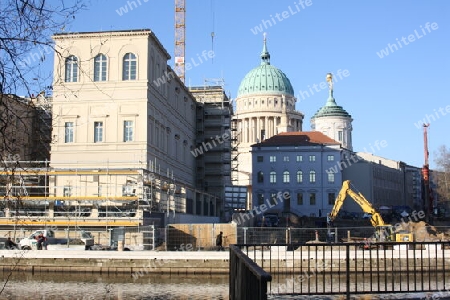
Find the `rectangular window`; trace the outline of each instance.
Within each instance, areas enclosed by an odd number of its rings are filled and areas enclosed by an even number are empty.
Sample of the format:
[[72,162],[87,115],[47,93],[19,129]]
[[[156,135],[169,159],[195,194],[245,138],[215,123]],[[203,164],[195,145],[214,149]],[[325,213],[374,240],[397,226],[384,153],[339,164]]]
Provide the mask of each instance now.
[[296,158],[297,163],[298,162],[302,162],[303,160],[303,156],[301,155],[297,155]]
[[328,176],[327,174],[328,178],[328,183],[334,183],[335,181],[335,174],[332,172],[327,172]]
[[94,122],[94,143],[102,142],[103,140],[103,122]]
[[283,159],[284,162],[289,162],[289,156],[284,156]]
[[257,162],[263,162],[263,156],[257,156]]
[[328,155],[327,160],[330,161],[334,161],[334,155]]
[[71,192],[71,187],[69,186],[64,186],[63,191],[63,196],[66,197],[71,197],[72,193]]
[[314,162],[316,160],[316,156],[315,155],[311,155],[310,154],[309,159],[310,162]]
[[310,193],[310,205],[316,205],[316,193]]
[[133,140],[133,121],[124,121],[124,142],[134,141]]
[[335,197],[336,199],[335,193],[328,193],[328,204],[330,205],[334,205],[335,203]]
[[276,162],[276,156],[275,155],[271,155],[270,158],[270,162]]
[[74,141],[74,126],[73,122],[66,122],[65,125],[65,143],[73,143]]
[[338,131],[338,141],[341,142],[343,141],[343,131]]
[[303,205],[303,193],[297,193],[297,205]]

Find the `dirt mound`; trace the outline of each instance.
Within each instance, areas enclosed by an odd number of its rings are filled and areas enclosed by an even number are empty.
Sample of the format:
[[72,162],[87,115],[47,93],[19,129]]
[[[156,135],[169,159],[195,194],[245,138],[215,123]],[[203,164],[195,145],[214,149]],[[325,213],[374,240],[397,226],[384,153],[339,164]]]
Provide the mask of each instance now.
[[426,241],[436,241],[449,240],[450,236],[448,232],[441,232],[435,227],[425,222],[421,221],[419,222],[412,222],[406,223],[406,230],[414,234],[414,240],[419,242]]

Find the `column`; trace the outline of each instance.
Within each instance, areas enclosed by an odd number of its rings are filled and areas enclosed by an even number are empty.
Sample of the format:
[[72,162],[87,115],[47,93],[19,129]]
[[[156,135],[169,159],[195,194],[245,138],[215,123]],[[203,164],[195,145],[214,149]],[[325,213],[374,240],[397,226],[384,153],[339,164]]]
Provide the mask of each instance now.
[[255,139],[256,137],[256,142],[261,142],[261,134],[260,136],[261,128],[261,119],[260,117],[256,117],[256,134]]
[[249,138],[250,134],[249,129],[250,131],[250,122],[249,118],[246,118],[246,126],[245,133],[246,131],[245,135],[246,135],[245,139],[245,143],[249,143],[250,142]]
[[268,134],[269,127],[268,126],[268,122],[269,118],[267,115],[264,119],[264,124],[265,138],[267,138]]

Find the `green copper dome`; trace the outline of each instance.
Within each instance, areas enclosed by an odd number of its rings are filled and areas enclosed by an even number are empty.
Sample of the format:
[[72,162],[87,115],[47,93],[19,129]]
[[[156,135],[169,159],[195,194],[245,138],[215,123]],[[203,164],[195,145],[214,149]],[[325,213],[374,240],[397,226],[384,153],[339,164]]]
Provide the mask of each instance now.
[[313,115],[312,119],[317,118],[323,117],[334,116],[346,117],[351,118],[351,115],[340,106],[337,105],[333,96],[333,90],[330,90],[329,95],[329,97],[325,105],[321,108]]
[[280,70],[270,64],[270,55],[267,50],[266,41],[264,38],[264,43],[263,50],[261,54],[261,65],[255,68],[248,73],[241,82],[238,92],[238,97],[248,94],[264,94],[269,93],[288,94],[294,96],[294,91],[290,82],[286,75]]

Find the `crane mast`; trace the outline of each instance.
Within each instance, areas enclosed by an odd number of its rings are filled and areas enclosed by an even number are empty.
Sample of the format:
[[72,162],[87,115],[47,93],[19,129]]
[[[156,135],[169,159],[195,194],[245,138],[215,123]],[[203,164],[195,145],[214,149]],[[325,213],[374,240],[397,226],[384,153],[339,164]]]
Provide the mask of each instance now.
[[185,23],[185,14],[186,10],[185,5],[185,0],[175,0],[175,60],[175,72],[183,83],[185,82]]
[[429,163],[428,140],[428,134],[427,130],[429,126],[429,124],[423,124],[424,149],[424,165],[422,169],[422,174],[424,185],[424,205],[426,209],[427,213],[427,222],[429,222],[432,214],[433,204],[433,197],[431,191],[430,185],[429,170]]

